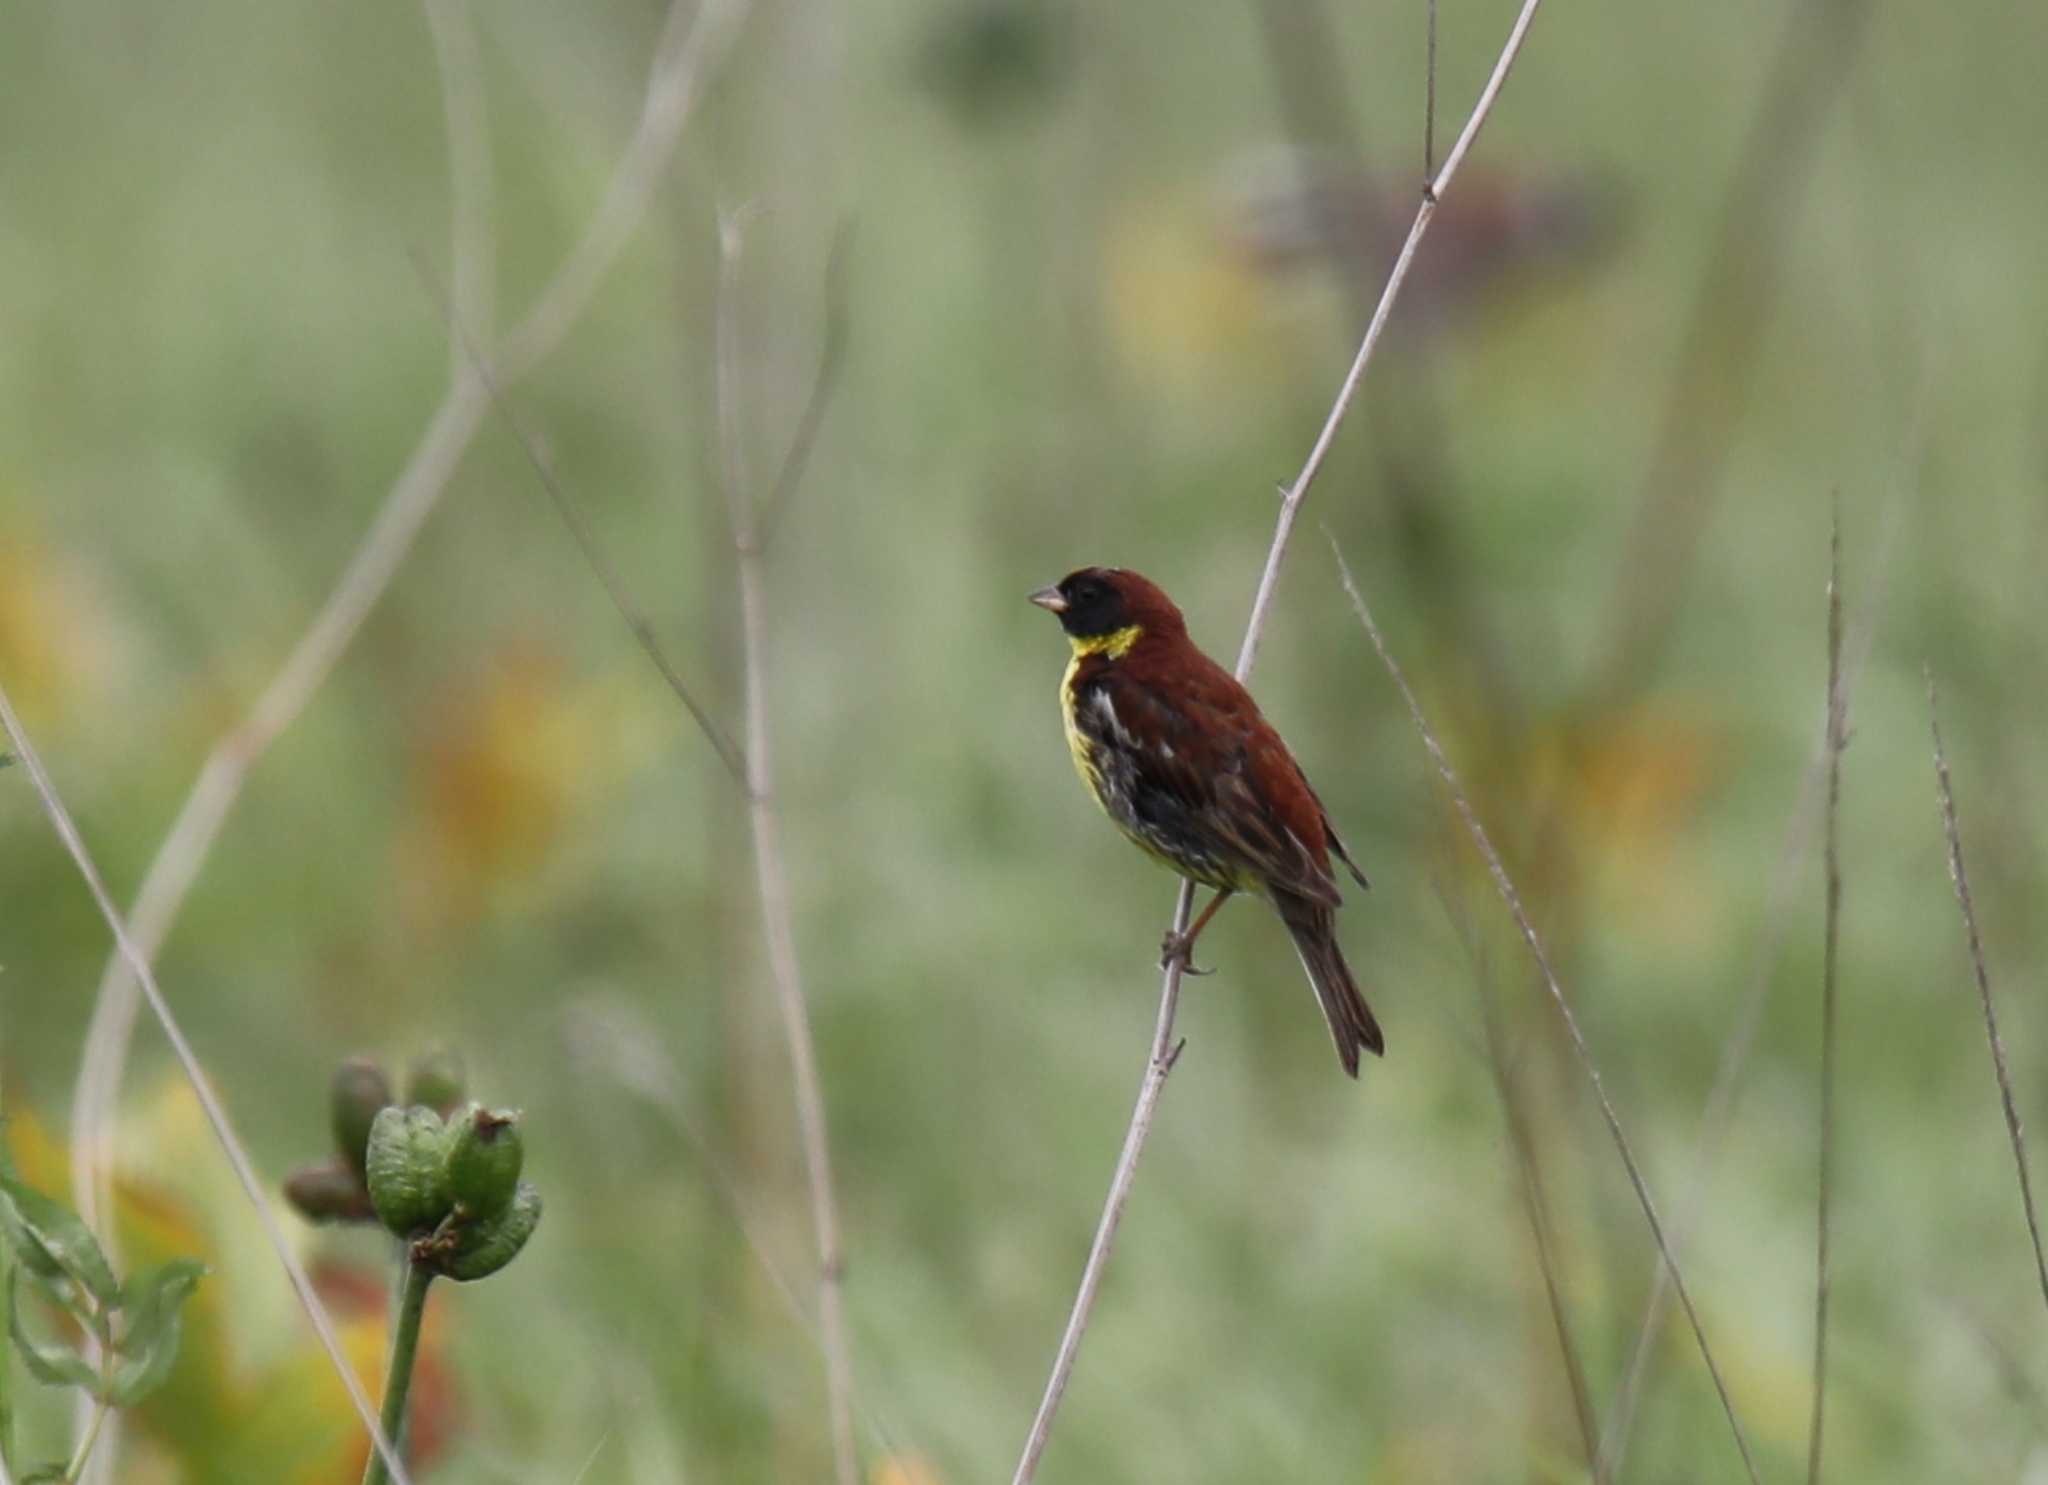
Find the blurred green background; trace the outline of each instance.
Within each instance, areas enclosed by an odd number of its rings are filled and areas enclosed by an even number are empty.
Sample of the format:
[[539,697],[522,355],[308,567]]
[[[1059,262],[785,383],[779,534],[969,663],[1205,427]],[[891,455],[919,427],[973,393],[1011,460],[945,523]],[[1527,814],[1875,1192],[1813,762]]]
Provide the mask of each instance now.
[[[1578,1481],[1589,1468],[1502,1096],[1536,1161],[1562,1310],[1595,1427],[1609,1426],[1653,1272],[1646,1230],[1556,1019],[1339,587],[1324,528],[1342,545],[1535,915],[1648,1172],[1766,1479],[1802,1468],[1810,1397],[1822,889],[1814,819],[1797,808],[1821,728],[1830,498],[1839,497],[1854,685],[1843,778],[1840,1105],[1828,1463],[1840,1480],[2015,1480],[2048,1470],[2041,1308],[1934,807],[1921,663],[1937,671],[1970,862],[2023,1116],[2048,1114],[2042,768],[2048,373],[2045,14],[2025,6],[1551,4],[1447,205],[1287,561],[1255,684],[1375,882],[1339,920],[1391,1049],[1349,1085],[1269,913],[1236,906],[1211,930],[1182,1011],[1186,1037],[1043,1480]],[[1175,594],[1207,649],[1234,655],[1277,507],[1325,412],[1421,186],[1425,7],[903,1],[860,7],[741,3],[643,223],[562,347],[506,394],[714,715],[740,730],[739,625],[714,413],[719,211],[747,211],[735,297],[744,465],[765,486],[806,403],[827,317],[826,260],[843,232],[846,353],[806,480],[768,556],[778,789],[842,1199],[864,1472],[889,1485],[1003,1478],[1041,1388],[1142,1068],[1171,884],[1101,823],[1071,777],[1052,696],[1065,645],[1023,593],[1089,561],[1136,566]],[[523,1107],[548,1222],[504,1277],[438,1299],[435,1481],[823,1480],[831,1471],[818,1349],[768,1267],[813,1301],[809,1214],[739,795],[633,643],[495,412],[388,592],[305,715],[260,762],[160,959],[164,986],[269,1177],[325,1147],[324,1080],[343,1054],[464,1047],[480,1095]],[[418,6],[13,4],[0,11],[0,672],[125,902],[213,742],[244,713],[317,611],[442,397],[450,169],[434,47]],[[147,1024],[122,1104],[130,1194],[217,1266],[180,1392],[130,1434],[122,1480],[352,1480],[353,1426]],[[635,120],[663,15],[655,5],[470,5],[487,107],[499,324],[520,317],[595,209]],[[107,936],[18,768],[0,776],[0,1077],[54,1175]],[[1729,1480],[1741,1465],[1683,1324],[1656,1343],[1619,1479]],[[1442,7],[1439,152],[1491,68],[1512,4]],[[293,1227],[359,1306],[373,1358],[381,1245]],[[1702,1125],[1718,1063],[1761,1003],[1722,1121]]]

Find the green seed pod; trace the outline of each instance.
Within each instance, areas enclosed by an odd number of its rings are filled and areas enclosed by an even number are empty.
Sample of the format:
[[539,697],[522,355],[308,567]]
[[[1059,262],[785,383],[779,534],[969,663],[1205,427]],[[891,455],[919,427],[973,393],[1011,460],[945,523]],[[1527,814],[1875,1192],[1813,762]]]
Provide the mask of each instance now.
[[375,1213],[360,1176],[338,1156],[293,1171],[284,1181],[284,1195],[302,1216],[313,1222],[362,1222],[375,1220]]
[[429,1052],[414,1061],[408,1071],[406,1101],[410,1105],[423,1105],[445,1116],[461,1104],[465,1096],[466,1077],[462,1054],[450,1048],[440,1048]]
[[491,1111],[472,1101],[449,1119],[445,1159],[445,1184],[460,1221],[495,1217],[513,1198],[523,1163],[523,1147],[517,1111]]
[[389,1080],[381,1067],[371,1059],[357,1057],[345,1060],[336,1070],[331,1089],[331,1125],[337,1151],[359,1179],[363,1176],[369,1131],[379,1111],[395,1102]]
[[435,1256],[437,1271],[457,1281],[473,1281],[487,1277],[505,1267],[522,1249],[538,1225],[542,1209],[541,1197],[532,1183],[520,1182],[509,1204],[496,1216],[455,1228]]
[[425,1107],[400,1108],[394,1105],[377,1114],[368,1143],[366,1164],[368,1192],[378,1217],[391,1232],[404,1237],[431,1227],[448,1214],[450,1208],[443,1168],[447,1132],[439,1115]]

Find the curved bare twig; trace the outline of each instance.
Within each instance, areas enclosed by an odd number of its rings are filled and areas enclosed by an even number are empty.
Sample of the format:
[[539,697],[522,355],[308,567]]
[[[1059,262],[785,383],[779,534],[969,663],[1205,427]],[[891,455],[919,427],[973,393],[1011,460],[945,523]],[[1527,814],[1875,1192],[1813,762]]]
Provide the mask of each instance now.
[[[489,388],[465,362],[325,603],[247,717],[216,743],[146,874],[129,916],[130,936],[146,961],[157,954],[257,761],[309,703],[387,588],[455,472],[489,407]],[[586,307],[592,292],[641,216],[685,122],[709,64],[723,52],[749,0],[712,0],[699,12],[677,0],[658,45],[642,116],[591,226],[523,322],[509,335],[493,365],[497,383],[510,384],[551,352]],[[73,1100],[74,1205],[110,1245],[109,1196],[114,1160],[113,1114],[140,1004],[136,977],[118,953],[103,971]]]

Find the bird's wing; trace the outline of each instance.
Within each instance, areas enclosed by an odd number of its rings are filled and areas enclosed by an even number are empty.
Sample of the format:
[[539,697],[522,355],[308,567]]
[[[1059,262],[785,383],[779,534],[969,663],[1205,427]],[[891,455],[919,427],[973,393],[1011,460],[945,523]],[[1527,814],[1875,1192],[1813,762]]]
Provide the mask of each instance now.
[[1133,769],[1135,808],[1160,830],[1181,835],[1200,853],[1230,864],[1232,875],[1254,876],[1270,887],[1332,906],[1341,901],[1323,851],[1322,811],[1283,744],[1238,685],[1176,685],[1171,694],[1130,671],[1114,666],[1098,681]]
[[1363,871],[1352,857],[1325,813],[1323,820],[1326,838],[1330,850],[1344,865],[1361,888],[1370,890],[1371,884]]

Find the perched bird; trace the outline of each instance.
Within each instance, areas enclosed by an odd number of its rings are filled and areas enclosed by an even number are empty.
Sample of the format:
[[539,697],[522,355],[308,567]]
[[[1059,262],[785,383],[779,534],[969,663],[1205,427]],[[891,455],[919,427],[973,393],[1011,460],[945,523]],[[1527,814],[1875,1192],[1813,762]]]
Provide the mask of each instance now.
[[1129,570],[1091,567],[1030,595],[1030,600],[1058,616],[1073,650],[1059,689],[1066,733],[1077,770],[1100,806],[1133,842],[1166,866],[1217,894],[1184,934],[1167,933],[1161,964],[1189,960],[1195,938],[1224,901],[1240,891],[1266,896],[1292,936],[1348,1074],[1357,1077],[1360,1048],[1382,1055],[1384,1038],[1340,951],[1333,926],[1341,899],[1329,860],[1332,851],[1362,886],[1367,885],[1293,757],[1241,683],[1192,643],[1180,610],[1157,585]]

